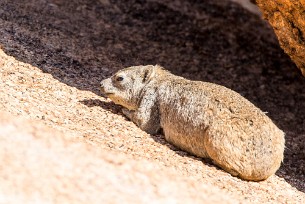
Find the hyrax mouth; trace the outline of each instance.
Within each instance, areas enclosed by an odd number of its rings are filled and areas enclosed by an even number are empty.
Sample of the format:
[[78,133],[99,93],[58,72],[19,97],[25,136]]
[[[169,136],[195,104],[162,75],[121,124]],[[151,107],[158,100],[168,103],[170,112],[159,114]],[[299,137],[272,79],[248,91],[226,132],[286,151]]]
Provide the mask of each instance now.
[[101,94],[106,98],[110,97],[108,96],[115,94],[112,92],[107,92],[102,86],[100,89]]

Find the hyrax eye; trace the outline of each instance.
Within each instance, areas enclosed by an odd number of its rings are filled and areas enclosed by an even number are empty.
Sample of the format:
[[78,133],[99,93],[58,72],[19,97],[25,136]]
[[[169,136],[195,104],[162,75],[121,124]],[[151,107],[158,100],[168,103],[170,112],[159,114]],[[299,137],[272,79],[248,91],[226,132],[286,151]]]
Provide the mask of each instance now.
[[119,81],[120,82],[124,80],[125,79],[121,76],[117,76],[119,77],[116,77],[116,81]]

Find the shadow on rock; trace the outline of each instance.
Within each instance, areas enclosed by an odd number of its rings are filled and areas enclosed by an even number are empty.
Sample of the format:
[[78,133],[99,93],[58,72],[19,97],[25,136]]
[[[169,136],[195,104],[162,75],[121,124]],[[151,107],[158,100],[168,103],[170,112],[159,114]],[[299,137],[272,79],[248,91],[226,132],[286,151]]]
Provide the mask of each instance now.
[[120,114],[122,115],[121,111],[121,107],[117,105],[112,102],[108,102],[102,101],[98,99],[84,99],[86,100],[78,101],[81,103],[89,107],[93,107],[97,106],[102,107],[102,108],[115,114]]
[[[300,190],[305,191],[305,177],[304,168],[300,164],[305,163],[304,153],[305,145],[304,141],[305,123],[305,81],[295,66],[281,49],[271,28],[263,20],[234,3],[227,1],[200,0],[178,1],[145,0],[113,1],[79,0],[33,1],[10,0],[0,2],[0,43],[6,53],[21,61],[33,65],[50,74],[59,81],[82,90],[88,90],[98,94],[100,81],[119,69],[127,66],[143,64],[159,64],[174,73],[195,80],[203,80],[224,85],[240,93],[266,112],[286,134],[286,144],[285,161],[278,174]],[[88,105],[98,105],[117,114],[117,109],[103,102],[94,100],[82,102]],[[302,187],[295,183],[303,183]]]
[[162,130],[161,130],[159,134],[155,135],[151,135],[152,139],[157,142],[168,147],[168,148],[172,150],[177,154],[182,157],[188,157],[198,161],[202,161],[205,165],[212,166],[220,170],[224,171],[224,170],[213,164],[212,160],[208,158],[201,158],[193,155],[180,149],[166,141],[163,133]]

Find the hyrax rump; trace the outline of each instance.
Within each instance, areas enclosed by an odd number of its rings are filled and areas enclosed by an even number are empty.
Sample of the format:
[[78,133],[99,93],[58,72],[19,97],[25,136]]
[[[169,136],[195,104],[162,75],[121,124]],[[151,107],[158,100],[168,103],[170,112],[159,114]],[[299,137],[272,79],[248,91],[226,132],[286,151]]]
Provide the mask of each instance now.
[[214,163],[230,173],[243,179],[255,181],[264,180],[276,172],[283,160],[284,144],[284,133],[258,108],[239,94],[225,87],[207,82],[193,81],[174,75],[158,66],[149,65],[130,67],[119,71],[110,78],[101,81],[101,91],[115,103],[123,106],[123,113],[147,133],[156,134],[161,127],[167,141],[180,148],[199,157],[210,158]]

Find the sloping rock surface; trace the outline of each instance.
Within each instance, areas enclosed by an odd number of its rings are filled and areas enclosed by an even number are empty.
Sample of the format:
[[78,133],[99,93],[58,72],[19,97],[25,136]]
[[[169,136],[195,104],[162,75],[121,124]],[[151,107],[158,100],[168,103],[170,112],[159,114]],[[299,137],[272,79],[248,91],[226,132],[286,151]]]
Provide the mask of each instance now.
[[161,165],[141,159],[135,159],[126,155],[111,151],[106,151],[84,143],[73,141],[68,132],[64,134],[36,123],[9,115],[1,111],[0,120],[0,182],[0,203],[185,203],[201,203],[205,202],[212,203],[236,203],[237,201],[215,187],[207,185],[182,175],[170,168],[166,168]]
[[[50,194],[51,199],[59,192],[70,189],[64,194],[78,202],[83,200],[79,196],[94,193],[96,189],[88,189],[88,194],[77,195],[91,179],[100,177],[99,170],[103,171],[102,165],[113,171],[118,170],[114,175],[116,180],[125,170],[125,166],[152,166],[147,169],[135,168],[128,171],[125,184],[129,186],[128,175],[137,179],[134,188],[141,187],[145,195],[138,199],[151,198],[162,192],[161,185],[178,186],[177,191],[173,188],[174,194],[190,200],[199,201],[209,195],[220,194],[229,200],[234,199],[240,202],[263,203],[304,203],[305,179],[304,175],[305,89],[305,82],[298,70],[279,46],[272,29],[256,15],[229,1],[199,0],[201,1],[161,0],[138,1],[82,0],[36,0],[30,1],[11,0],[0,3],[0,112],[5,111],[12,115],[21,117],[33,122],[17,122],[13,129],[3,136],[0,142],[9,159],[2,158],[1,166],[11,166],[12,170],[1,168],[1,178],[5,195],[31,202],[33,192],[26,189],[40,189],[46,175],[52,177],[58,175],[69,180],[58,183],[62,191],[54,188],[54,194]],[[162,135],[148,135],[122,116],[120,107],[100,96],[98,85],[101,80],[121,68],[132,65],[157,63],[177,74],[191,79],[208,81],[224,85],[242,94],[268,114],[272,119],[286,134],[286,146],[284,163],[276,174],[264,182],[246,182],[234,177],[211,164],[210,161],[194,157],[168,144]],[[35,136],[34,131],[27,132],[26,128],[37,122],[49,127],[45,136]],[[47,165],[54,164],[60,168],[41,169],[42,176],[30,172],[38,172],[45,160]],[[74,171],[69,174],[70,170],[83,163],[92,168],[92,174],[82,166],[79,172]],[[104,181],[92,179],[94,185],[105,185],[112,180],[106,176]],[[154,172],[150,177],[151,169],[160,169],[164,174],[160,180]],[[13,124],[14,118],[2,123],[1,130]],[[122,168],[108,163],[116,160],[120,161],[124,160]],[[80,176],[84,186],[69,182]],[[30,180],[38,181],[34,186],[23,186]],[[13,185],[19,190],[8,192],[7,185]],[[175,199],[175,196],[161,194],[162,199]],[[111,192],[104,188],[102,194],[111,198]],[[74,153],[78,144],[82,150],[83,154]],[[77,144],[61,141],[65,136]],[[58,180],[54,179],[50,185],[56,186]],[[122,190],[112,185],[113,192]],[[168,173],[172,175],[162,183]],[[24,172],[17,174],[16,167]],[[147,177],[148,183],[141,184]],[[153,188],[156,192],[152,193],[148,190]],[[137,195],[132,192],[125,196]],[[54,129],[62,133],[53,133]],[[19,130],[25,138],[19,135]],[[28,124],[23,128],[22,123]],[[27,175],[28,180],[22,179]],[[56,158],[49,158],[54,154]],[[37,162],[37,166],[31,166]],[[41,177],[42,181],[36,180]]]

